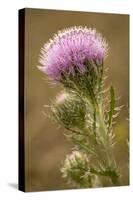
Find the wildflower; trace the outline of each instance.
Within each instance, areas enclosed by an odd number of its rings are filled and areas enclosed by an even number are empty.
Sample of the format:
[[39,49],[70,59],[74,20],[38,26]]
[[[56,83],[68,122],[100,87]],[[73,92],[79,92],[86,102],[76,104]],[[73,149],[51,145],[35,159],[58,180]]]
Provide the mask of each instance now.
[[[104,80],[105,82],[104,73],[103,62],[106,57],[108,49],[108,46],[105,40],[100,33],[93,29],[85,27],[72,27],[58,32],[41,50],[40,61],[41,65],[40,70],[47,74],[49,78],[56,82],[62,82],[64,89],[57,97],[50,107],[54,118],[59,124],[65,127],[65,129],[69,130],[70,134],[66,135],[70,139],[71,139],[75,147],[76,151],[73,151],[71,155],[67,155],[64,165],[61,170],[63,177],[76,186],[81,187],[96,187],[102,184],[102,177],[107,178],[111,184],[116,185],[120,184],[118,180],[119,176],[116,163],[113,155],[112,146],[114,140],[112,124],[115,114],[115,95],[113,86],[110,87],[110,95],[108,98],[108,103],[106,107],[104,97],[106,94],[106,90],[104,90]],[[90,161],[94,162],[94,167]]]
[[40,58],[39,62],[41,63],[40,70],[41,70],[48,75],[50,79],[57,81],[61,80],[64,74],[70,75],[75,75],[78,70],[81,74],[82,73],[86,72],[87,68],[87,63],[90,61],[94,60],[100,63],[103,61],[107,54],[108,46],[105,40],[100,33],[97,32],[96,29],[93,29],[85,27],[77,26],[79,27],[74,27],[68,28],[58,32],[53,38],[49,40],[49,42],[45,44],[43,48],[41,50]]

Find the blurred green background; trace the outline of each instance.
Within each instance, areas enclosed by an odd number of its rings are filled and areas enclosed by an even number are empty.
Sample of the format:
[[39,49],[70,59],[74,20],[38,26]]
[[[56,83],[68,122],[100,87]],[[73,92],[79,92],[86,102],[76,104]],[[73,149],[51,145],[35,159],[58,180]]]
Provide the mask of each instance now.
[[71,152],[72,144],[67,140],[63,134],[65,129],[60,128],[44,115],[45,110],[43,106],[49,104],[51,98],[52,100],[61,88],[50,85],[45,75],[36,68],[39,64],[38,60],[40,49],[49,38],[60,29],[72,26],[79,25],[95,28],[105,36],[109,44],[109,55],[105,62],[105,66],[109,67],[107,85],[113,84],[115,88],[117,96],[120,97],[119,105],[124,105],[116,124],[114,127],[117,141],[115,152],[116,159],[120,167],[122,175],[122,185],[127,185],[129,181],[128,178],[128,150],[126,142],[127,142],[129,131],[128,113],[129,91],[129,15],[94,13],[51,10],[33,9],[26,9],[25,36],[25,81],[26,85],[25,92],[26,90],[25,99],[26,104],[25,125],[25,165],[26,191],[30,191],[51,190],[71,188],[71,186],[68,186],[61,176],[60,167],[66,155]]

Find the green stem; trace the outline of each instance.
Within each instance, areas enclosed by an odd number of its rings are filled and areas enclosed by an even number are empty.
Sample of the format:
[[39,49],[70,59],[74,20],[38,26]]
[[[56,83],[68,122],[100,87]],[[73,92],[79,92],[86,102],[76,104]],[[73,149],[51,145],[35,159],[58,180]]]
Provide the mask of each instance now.
[[99,129],[99,135],[100,133],[99,137],[100,137],[102,133],[102,140],[103,148],[105,153],[106,154],[102,156],[106,156],[106,162],[107,160],[106,166],[103,167],[107,168],[111,168],[114,173],[110,173],[110,176],[109,176],[114,186],[115,185],[119,185],[118,177],[118,172],[116,170],[116,165],[114,157],[112,152],[112,148],[109,140],[109,136],[107,128],[104,121],[104,115],[103,117],[102,107],[98,106],[100,107],[97,107],[97,120],[100,128]]
[[[103,109],[103,104],[101,102],[97,103],[97,100],[94,94],[95,93],[91,93],[93,98],[92,97],[93,102],[92,104],[94,112],[93,117],[94,123],[93,128],[94,133],[94,137],[101,141],[102,146],[102,150],[101,148],[101,144],[99,149],[97,146],[98,152],[97,150],[97,154],[102,165],[105,169],[113,169],[111,170],[115,172],[108,175],[109,176],[114,186],[115,185],[119,185],[118,180],[118,172],[116,170],[116,165],[115,160],[113,156],[112,149],[112,147],[110,143],[109,135],[107,127],[104,120]],[[96,132],[96,124],[98,124],[98,129]],[[97,145],[99,145],[98,143]],[[102,102],[102,99],[101,100]]]

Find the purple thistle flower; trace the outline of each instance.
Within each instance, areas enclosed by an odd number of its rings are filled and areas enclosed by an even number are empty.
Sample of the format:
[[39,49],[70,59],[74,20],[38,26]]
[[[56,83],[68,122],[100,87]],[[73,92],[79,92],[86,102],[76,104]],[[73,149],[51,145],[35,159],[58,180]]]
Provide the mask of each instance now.
[[74,75],[77,70],[83,73],[87,70],[86,65],[87,61],[95,60],[96,61],[100,62],[105,58],[107,54],[108,46],[105,40],[100,33],[97,33],[96,29],[94,29],[78,26],[80,27],[74,27],[68,28],[58,32],[53,38],[52,40],[50,39],[44,46],[41,50],[40,58],[39,61],[42,65],[38,68],[48,75],[50,79],[52,79],[56,81],[60,81],[62,73],[72,74]]

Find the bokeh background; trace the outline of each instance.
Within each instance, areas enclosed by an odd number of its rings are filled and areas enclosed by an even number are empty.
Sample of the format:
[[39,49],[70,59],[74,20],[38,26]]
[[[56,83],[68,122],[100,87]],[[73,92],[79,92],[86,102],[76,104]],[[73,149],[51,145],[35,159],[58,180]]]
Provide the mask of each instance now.
[[129,90],[129,16],[127,15],[114,14],[94,13],[66,11],[35,9],[26,9],[25,32],[25,81],[26,85],[25,92],[26,111],[25,116],[25,174],[26,184],[25,182],[26,191],[35,191],[48,190],[65,189],[70,188],[61,176],[60,167],[65,158],[66,154],[70,153],[72,146],[71,142],[67,140],[63,134],[65,129],[60,128],[42,113],[45,111],[44,105],[48,105],[55,96],[61,90],[60,86],[55,87],[48,83],[46,76],[40,72],[37,68],[40,49],[47,40],[55,33],[59,30],[71,26],[80,25],[95,28],[105,36],[109,44],[109,55],[105,62],[105,66],[109,67],[107,85],[113,84],[115,88],[117,97],[120,97],[119,101],[119,105],[125,105],[117,119],[117,123],[114,127],[117,142],[115,150],[115,156],[120,168],[122,175],[121,179],[122,185],[128,185],[129,181],[128,174],[129,176],[128,163],[128,150],[127,141],[129,137]]

